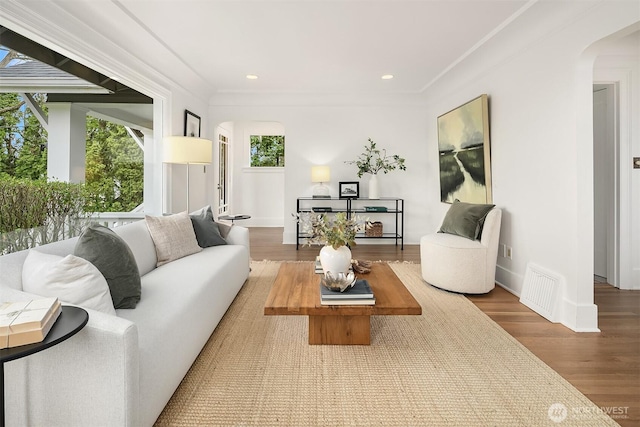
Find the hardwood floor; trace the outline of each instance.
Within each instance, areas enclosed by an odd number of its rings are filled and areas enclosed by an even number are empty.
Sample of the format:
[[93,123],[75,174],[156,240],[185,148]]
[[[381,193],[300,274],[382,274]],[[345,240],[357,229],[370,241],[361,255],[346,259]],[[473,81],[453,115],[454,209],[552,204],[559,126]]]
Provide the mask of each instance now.
[[[640,426],[640,291],[623,291],[605,284],[596,284],[594,297],[599,311],[599,323],[600,333],[576,333],[561,325],[551,323],[519,302],[517,297],[498,286],[488,294],[468,297],[474,304],[538,357],[542,360],[623,426]],[[251,232],[251,257],[255,260],[315,260],[319,247],[302,247],[297,251],[294,245],[281,245],[283,228],[252,227]],[[420,262],[419,245],[405,245],[404,251],[393,245],[358,245],[351,250],[355,259]],[[578,412],[581,408],[568,408],[569,414]]]
[[[255,260],[306,261],[313,261],[318,254],[320,246],[305,247],[301,246],[296,252],[296,244],[287,245],[281,244],[283,229],[276,227],[252,227],[250,232],[251,240],[251,257]],[[389,244],[387,245],[357,245],[351,248],[353,259],[360,259],[393,261],[397,260],[402,261],[419,262],[420,258],[419,253],[419,247],[416,245],[405,245],[404,250],[400,250],[400,246]]]

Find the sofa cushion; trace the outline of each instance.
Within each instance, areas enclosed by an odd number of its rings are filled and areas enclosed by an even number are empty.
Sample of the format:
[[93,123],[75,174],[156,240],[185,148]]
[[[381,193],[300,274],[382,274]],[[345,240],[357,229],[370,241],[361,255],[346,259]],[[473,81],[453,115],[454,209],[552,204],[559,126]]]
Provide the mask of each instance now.
[[109,286],[114,308],[135,308],[141,297],[141,285],[140,276],[136,261],[132,252],[124,240],[108,228],[97,224],[93,224],[85,229],[77,241],[74,251],[74,255],[84,258],[96,266],[105,278]]
[[96,267],[87,260],[70,254],[65,257],[41,253],[36,250],[29,250],[23,266],[22,277],[24,291],[46,297],[57,297],[60,301],[77,305],[112,315],[116,314],[111,297],[108,285],[104,277]]
[[197,213],[192,213],[190,216],[197,240],[199,246],[203,248],[220,245],[225,245],[228,243],[221,235],[219,228],[219,224],[214,221],[213,214],[210,206],[208,206]]
[[172,261],[201,251],[202,249],[198,244],[193,226],[189,216],[186,212],[163,217],[145,216],[147,226],[155,245],[157,260],[157,267]]
[[121,237],[127,244],[131,250],[136,260],[140,276],[143,276],[156,268],[157,260],[155,246],[148,229],[144,220],[134,222],[116,227],[112,230]]
[[491,204],[476,204],[460,202],[456,199],[446,214],[439,232],[461,236],[472,240],[476,240],[481,236],[482,228],[485,218],[488,213],[495,205]]
[[152,426],[161,412],[242,286],[248,274],[248,249],[240,245],[221,245],[204,249],[200,252],[161,266],[141,278],[144,296],[136,310],[117,310],[118,316],[134,323],[138,329],[138,339],[140,363],[140,407],[145,409],[138,426]]

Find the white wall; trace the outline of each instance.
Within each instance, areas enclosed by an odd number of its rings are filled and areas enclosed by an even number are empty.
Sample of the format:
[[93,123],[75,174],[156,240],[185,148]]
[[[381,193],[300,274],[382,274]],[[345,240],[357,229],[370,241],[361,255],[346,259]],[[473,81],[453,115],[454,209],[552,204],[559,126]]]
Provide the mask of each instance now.
[[[164,168],[165,188],[165,212],[172,213],[195,210],[206,205],[214,205],[213,189],[218,165],[205,166],[201,165],[188,165],[177,164],[171,165],[165,164]],[[207,105],[190,94],[178,88],[174,88],[171,99],[170,128],[166,135],[184,135],[184,115],[186,109],[201,117],[201,132],[200,137],[212,140],[212,149],[216,150],[215,129],[208,118],[208,109]],[[189,205],[187,208],[187,168],[189,168]]]
[[250,220],[245,220],[242,224],[246,226],[269,227],[283,227],[285,215],[284,207],[285,168],[250,168],[250,135],[285,135],[285,167],[288,163],[286,158],[289,146],[286,130],[282,124],[277,122],[255,121],[233,121],[234,147],[231,204],[230,213],[251,215]]
[[[527,265],[529,261],[561,275],[566,281],[560,315],[562,323],[575,330],[597,330],[597,308],[593,303],[593,155],[591,103],[593,56],[584,54],[585,48],[605,37],[638,21],[640,13],[637,3],[591,3],[567,2],[552,15],[553,19],[540,20],[544,25],[529,25],[544,16],[551,3],[538,3],[484,47],[470,56],[425,93],[430,100],[428,116],[435,116],[483,93],[489,94],[494,202],[504,210],[500,241],[513,248],[513,260],[499,258],[497,280],[516,294],[520,294]],[[427,131],[431,142],[438,135],[435,123],[429,122]]]
[[[428,207],[439,200],[437,149],[434,144],[429,151],[425,131],[425,124],[428,119],[423,108],[415,106],[341,106],[267,105],[261,106],[241,105],[230,107],[225,98],[223,106],[212,105],[210,111],[212,122],[233,121],[237,123],[251,121],[277,121],[283,125],[286,133],[284,188],[284,193],[279,212],[283,212],[284,230],[284,243],[295,243],[295,221],[290,214],[296,211],[296,197],[312,195],[311,166],[318,164],[330,165],[332,182],[327,183],[333,196],[337,196],[338,182],[343,181],[361,181],[360,190],[365,196],[368,188],[368,176],[358,180],[356,166],[343,164],[347,160],[354,160],[363,150],[369,136],[378,143],[378,147],[388,149],[389,154],[398,154],[406,159],[407,172],[397,171],[379,177],[380,195],[405,198],[407,215],[405,221],[406,243],[417,243],[422,235],[435,230],[441,219],[440,214],[434,215]],[[246,200],[245,193],[261,199],[257,203],[267,203],[273,193],[268,188],[267,181],[257,183],[264,175],[242,178],[240,172],[236,172],[234,207],[235,211],[261,216],[260,212],[252,212],[254,201]],[[251,188],[253,184],[266,191],[258,194]]]

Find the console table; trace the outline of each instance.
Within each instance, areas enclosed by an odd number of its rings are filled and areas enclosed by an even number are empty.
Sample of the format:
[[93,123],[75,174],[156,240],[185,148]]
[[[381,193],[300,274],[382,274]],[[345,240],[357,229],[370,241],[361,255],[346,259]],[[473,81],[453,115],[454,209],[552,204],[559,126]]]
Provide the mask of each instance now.
[[[360,198],[356,199],[328,198],[299,197],[297,200],[297,206],[296,211],[298,215],[306,213],[325,213],[329,215],[341,212],[345,212],[349,218],[353,215],[359,215],[368,217],[372,221],[391,217],[393,223],[386,226],[395,224],[395,228],[383,232],[382,236],[368,236],[363,233],[359,233],[356,237],[358,239],[389,239],[394,240],[397,247],[399,243],[402,251],[404,248],[404,199],[388,197],[377,199]],[[310,237],[301,230],[301,226],[298,222],[296,225],[296,248],[298,251],[301,240]],[[365,207],[379,207],[386,208],[386,211],[368,211]]]
[[62,312],[43,341],[36,343],[15,347],[0,349],[0,389],[1,393],[0,422],[0,426],[5,427],[4,370],[4,363],[24,357],[44,350],[58,344],[74,335],[84,327],[88,320],[88,314],[84,309],[73,306],[62,306]]

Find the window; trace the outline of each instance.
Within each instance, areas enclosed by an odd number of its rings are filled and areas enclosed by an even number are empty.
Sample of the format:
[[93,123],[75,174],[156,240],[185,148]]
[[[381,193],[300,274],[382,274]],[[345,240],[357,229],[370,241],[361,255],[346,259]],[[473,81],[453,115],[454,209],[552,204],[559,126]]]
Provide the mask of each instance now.
[[250,138],[251,167],[285,167],[284,156],[284,147],[285,139],[284,135],[273,135],[269,136],[265,135],[251,135]]

